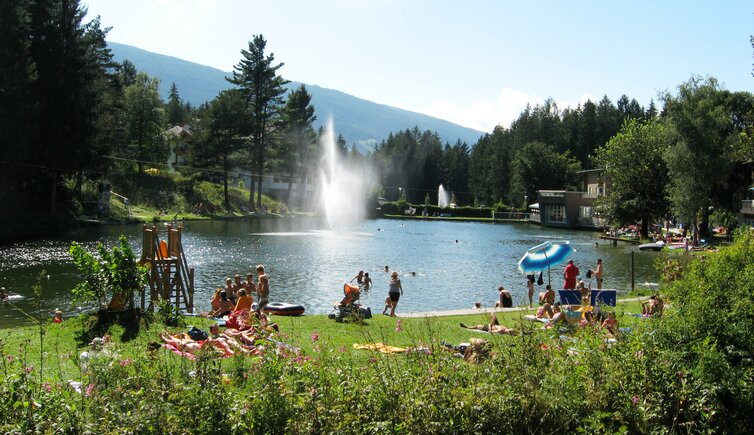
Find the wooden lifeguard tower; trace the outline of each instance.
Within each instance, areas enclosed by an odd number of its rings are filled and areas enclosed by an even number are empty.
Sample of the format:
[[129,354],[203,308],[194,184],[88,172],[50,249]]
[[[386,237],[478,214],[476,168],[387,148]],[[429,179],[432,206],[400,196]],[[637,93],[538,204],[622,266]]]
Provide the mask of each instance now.
[[[142,256],[138,263],[149,266],[150,303],[160,300],[170,300],[174,297],[176,311],[180,311],[183,304],[187,313],[193,313],[194,303],[194,269],[188,266],[182,245],[181,236],[183,227],[179,225],[168,224],[166,230],[158,230],[156,226],[143,225],[143,245]],[[145,295],[142,291],[141,300],[141,309],[145,309]],[[167,232],[167,238],[160,239],[159,232]]]

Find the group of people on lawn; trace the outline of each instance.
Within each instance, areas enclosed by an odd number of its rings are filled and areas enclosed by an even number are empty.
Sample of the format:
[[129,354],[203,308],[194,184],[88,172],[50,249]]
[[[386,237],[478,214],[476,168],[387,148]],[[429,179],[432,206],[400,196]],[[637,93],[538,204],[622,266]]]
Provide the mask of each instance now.
[[[215,291],[211,299],[211,311],[207,313],[209,317],[222,317],[236,311],[247,310],[258,311],[263,310],[265,306],[269,303],[269,293],[270,289],[268,276],[267,276],[263,265],[256,266],[257,278],[257,282],[255,283],[253,274],[247,274],[247,278],[245,282],[241,280],[240,274],[236,274],[233,280],[227,277],[225,288],[218,287]],[[258,301],[255,305],[252,293],[257,293]]]
[[[546,285],[546,291],[539,294],[539,302],[541,306],[537,312],[536,319],[547,319],[548,327],[559,324],[584,326],[591,325],[597,325],[605,329],[611,336],[615,336],[619,330],[615,312],[605,313],[602,308],[591,305],[591,285],[587,286],[584,281],[578,279],[580,272],[578,268],[571,259],[565,268],[563,275],[564,279],[563,289],[579,291],[581,299],[581,305],[563,305],[556,301],[556,293],[550,285]],[[468,326],[461,324],[463,328],[481,330],[492,333],[513,334],[515,330],[499,324],[494,314],[489,324]],[[642,303],[642,316],[647,317],[661,315],[663,310],[663,300],[657,295]],[[597,288],[602,290],[604,272],[602,259],[598,259],[595,269],[587,272],[587,278],[595,277],[597,282]],[[499,289],[499,299],[495,307],[512,307],[512,298],[510,293],[502,285]],[[530,308],[533,300],[535,275],[527,275],[527,281],[529,292]]]

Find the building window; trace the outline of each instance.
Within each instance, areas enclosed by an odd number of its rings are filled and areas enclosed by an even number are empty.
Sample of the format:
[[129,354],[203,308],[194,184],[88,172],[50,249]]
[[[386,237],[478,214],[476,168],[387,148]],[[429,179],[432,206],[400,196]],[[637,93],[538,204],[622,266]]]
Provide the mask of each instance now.
[[549,222],[558,223],[566,223],[566,211],[564,205],[548,205],[549,217]]

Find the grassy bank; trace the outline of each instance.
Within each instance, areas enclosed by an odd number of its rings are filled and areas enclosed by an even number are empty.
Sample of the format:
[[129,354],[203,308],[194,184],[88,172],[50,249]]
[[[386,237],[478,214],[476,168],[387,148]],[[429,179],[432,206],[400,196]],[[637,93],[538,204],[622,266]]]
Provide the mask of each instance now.
[[[150,172],[138,173],[122,170],[113,173],[111,190],[119,195],[111,195],[110,206],[110,219],[117,221],[133,221],[140,222],[231,218],[250,216],[252,211],[248,203],[248,191],[236,185],[229,186],[227,204],[225,203],[224,190],[221,184],[195,177],[187,177],[177,173],[161,172],[154,173]],[[286,205],[264,194],[262,200],[263,215],[276,215],[290,212]],[[125,202],[124,198],[128,198],[128,206]]]
[[[282,332],[272,338],[286,344],[282,347],[260,341],[265,350],[261,355],[190,360],[163,349],[151,355],[146,349],[162,330],[181,331],[188,326],[169,328],[155,320],[124,318],[105,321],[91,315],[45,326],[41,349],[39,327],[27,327],[0,331],[2,367],[6,381],[0,389],[0,430],[29,429],[40,431],[85,431],[106,432],[130,428],[133,432],[196,433],[218,432],[297,433],[308,432],[381,433],[386,431],[432,433],[545,431],[546,425],[571,428],[592,426],[595,422],[585,424],[578,415],[606,407],[592,397],[600,381],[612,376],[617,364],[616,355],[624,355],[653,322],[622,315],[621,320],[636,331],[610,346],[600,329],[565,331],[540,329],[541,324],[521,320],[522,312],[508,312],[497,315],[502,323],[526,332],[517,336],[492,335],[461,329],[459,323],[475,324],[489,322],[488,314],[442,317],[397,319],[379,315],[362,323],[338,323],[324,316],[274,317]],[[469,364],[440,344],[469,342],[473,337],[488,340],[493,356],[482,364]],[[79,355],[93,337],[107,333],[114,339],[106,354],[82,370]],[[426,351],[391,355],[353,348],[353,344],[378,342],[407,348],[420,347]],[[207,329],[210,320],[186,317],[186,322]],[[636,311],[638,302],[616,307],[619,313]],[[70,381],[82,383],[81,393],[69,386]],[[631,396],[622,395],[623,406],[631,406]]]

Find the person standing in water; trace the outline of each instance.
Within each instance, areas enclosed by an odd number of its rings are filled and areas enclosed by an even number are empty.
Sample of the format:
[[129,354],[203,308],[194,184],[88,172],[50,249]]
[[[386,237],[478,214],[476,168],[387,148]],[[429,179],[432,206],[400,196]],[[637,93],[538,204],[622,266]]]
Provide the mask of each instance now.
[[355,279],[357,283],[360,287],[363,283],[364,279],[364,272],[361,270],[360,270],[357,275],[350,280],[350,281],[352,284]]

